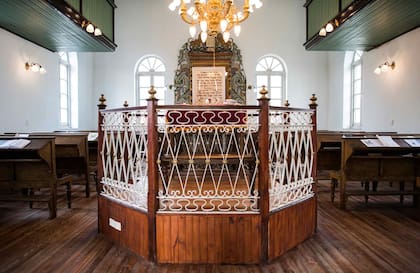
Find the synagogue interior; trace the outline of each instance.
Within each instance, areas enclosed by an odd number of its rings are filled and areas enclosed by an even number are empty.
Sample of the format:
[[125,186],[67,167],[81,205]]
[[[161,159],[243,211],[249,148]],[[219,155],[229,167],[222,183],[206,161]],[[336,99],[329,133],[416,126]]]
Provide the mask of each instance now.
[[420,79],[418,70],[420,35],[420,0],[186,0],[2,0],[0,4],[0,112],[0,272],[140,272],[144,273],[221,272],[420,272]]

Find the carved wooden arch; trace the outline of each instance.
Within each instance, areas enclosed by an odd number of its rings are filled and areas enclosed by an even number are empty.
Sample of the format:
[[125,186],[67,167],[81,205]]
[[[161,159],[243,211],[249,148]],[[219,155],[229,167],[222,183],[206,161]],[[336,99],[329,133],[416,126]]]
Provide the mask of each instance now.
[[226,43],[223,40],[222,35],[219,34],[214,40],[214,46],[202,43],[200,39],[192,40],[191,39],[182,46],[179,52],[178,61],[178,66],[175,75],[174,82],[175,104],[192,104],[192,67],[215,66],[225,66],[227,74],[225,85],[226,87],[226,98],[235,100],[241,104],[246,104],[246,78],[242,63],[242,57],[239,49],[235,43],[231,40]]

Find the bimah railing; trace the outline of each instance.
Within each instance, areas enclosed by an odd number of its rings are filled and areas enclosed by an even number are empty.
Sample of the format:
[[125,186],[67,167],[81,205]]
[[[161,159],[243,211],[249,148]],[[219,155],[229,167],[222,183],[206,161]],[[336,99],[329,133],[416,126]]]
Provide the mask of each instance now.
[[105,110],[104,98],[100,104],[99,127],[99,178],[102,185],[101,195],[147,212],[151,206],[156,213],[260,213],[264,205],[271,212],[304,200],[314,195],[315,160],[316,114],[316,97],[311,98],[310,109],[300,109],[285,107],[270,107],[263,88],[259,106],[227,105],[180,105],[164,106],[158,105],[152,91],[147,107],[127,107],[109,110]]

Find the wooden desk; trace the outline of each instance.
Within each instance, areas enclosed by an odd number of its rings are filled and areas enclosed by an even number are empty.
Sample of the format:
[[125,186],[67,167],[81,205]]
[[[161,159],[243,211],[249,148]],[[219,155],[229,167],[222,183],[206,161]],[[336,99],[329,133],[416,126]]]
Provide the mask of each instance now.
[[[0,199],[6,201],[27,201],[31,202],[36,201],[47,202],[49,209],[49,219],[56,218],[56,209],[57,181],[56,172],[55,149],[54,138],[50,137],[44,137],[42,138],[29,138],[31,142],[23,148],[15,149],[0,149],[0,182],[2,186],[2,192]],[[24,194],[29,189],[40,189],[43,188],[49,188],[48,194]],[[1,140],[12,139],[9,137],[0,137]]]
[[[403,201],[403,195],[413,195],[413,198],[420,194],[420,190],[416,185],[416,178],[420,176],[420,147],[410,147],[404,140],[405,136],[393,136],[393,138],[401,147],[368,147],[360,141],[367,138],[353,137],[342,138],[342,149],[341,167],[339,171],[332,171],[330,174],[333,187],[332,195],[334,195],[334,191],[338,181],[340,181],[340,207],[344,209],[346,205],[347,197],[353,195],[364,195],[366,199],[370,195],[400,195],[401,201]],[[398,190],[378,190],[377,186],[378,182],[386,182],[399,182],[400,186]],[[364,189],[360,190],[349,190],[346,185],[351,181],[364,182]],[[405,186],[408,182],[413,185],[413,189],[406,189]],[[369,182],[373,182],[373,187],[372,192],[369,188]]]
[[31,136],[44,136],[55,137],[55,148],[57,171],[58,176],[71,175],[73,176],[73,183],[80,182],[85,185],[85,191],[86,197],[90,197],[89,174],[89,157],[87,135],[88,137],[88,132],[47,132],[45,133],[32,133]]
[[317,132],[317,180],[325,179],[329,179],[329,173],[332,171],[336,171],[340,170],[341,166],[342,138],[345,137],[370,137],[378,135],[396,135],[396,132],[376,132],[354,131],[329,131],[321,130]]

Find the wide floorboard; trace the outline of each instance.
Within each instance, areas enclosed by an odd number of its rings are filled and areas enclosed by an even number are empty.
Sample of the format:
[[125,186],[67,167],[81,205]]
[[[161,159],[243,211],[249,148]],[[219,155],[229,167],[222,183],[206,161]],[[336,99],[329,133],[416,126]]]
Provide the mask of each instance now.
[[95,193],[89,198],[85,198],[83,188],[76,186],[73,195],[73,209],[67,209],[63,192],[60,194],[57,219],[48,220],[48,210],[45,204],[34,204],[34,209],[29,209],[28,204],[0,202],[0,272],[12,273],[49,272],[98,272],[184,273],[188,272],[205,273],[235,273],[244,272],[248,273],[312,272],[420,272],[420,209],[411,208],[409,197],[403,206],[399,204],[399,197],[371,197],[366,205],[363,197],[350,197],[346,211],[338,209],[338,203],[330,203],[329,185],[324,182],[319,185],[318,204],[318,229],[314,236],[272,263],[260,266],[202,265],[158,265],[148,262],[125,249],[114,245],[97,233],[97,202]]

